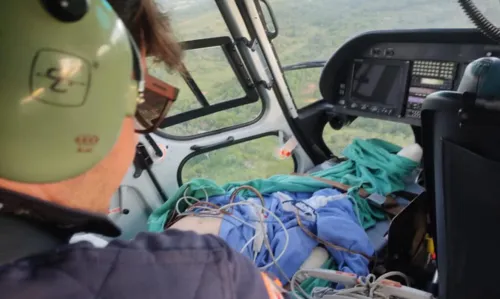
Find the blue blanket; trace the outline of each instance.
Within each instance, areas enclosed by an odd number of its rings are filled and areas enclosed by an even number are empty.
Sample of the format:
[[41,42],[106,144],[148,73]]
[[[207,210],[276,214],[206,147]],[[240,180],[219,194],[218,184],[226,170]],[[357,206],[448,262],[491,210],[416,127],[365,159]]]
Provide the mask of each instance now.
[[[298,193],[286,192],[276,192],[264,196],[266,208],[270,210],[278,216],[285,226],[289,235],[289,243],[283,255],[278,263],[285,273],[286,277],[274,265],[266,270],[277,276],[285,284],[305,261],[319,243],[310,237],[297,225],[296,212],[298,208],[301,221],[307,229],[322,239],[342,247],[372,255],[374,250],[365,231],[360,224],[353,206],[353,201],[335,189],[322,189],[313,193],[303,192]],[[219,235],[234,249],[240,251],[255,234],[255,230],[245,225],[231,216],[224,216]],[[368,261],[364,256],[328,248],[337,265],[339,270],[360,275],[368,275]],[[285,247],[285,233],[282,226],[270,216],[265,220],[268,237],[275,257],[278,257]],[[253,225],[258,226],[258,209],[251,206],[236,206],[232,211],[232,215]],[[264,244],[255,254],[252,243],[242,253],[253,260],[256,253],[255,262],[259,268],[273,262],[272,258]],[[212,196],[209,201],[219,205],[227,204],[230,196]],[[251,201],[260,206],[260,200],[256,198],[247,198],[246,201]],[[236,202],[243,199],[237,197]]]
[[[401,148],[393,144],[376,139],[362,140],[357,138],[344,150],[343,155],[350,159],[327,169],[310,174],[317,177],[337,181],[353,187],[349,190],[352,199],[356,201],[357,211],[361,221],[361,225],[366,229],[374,226],[376,222],[385,219],[384,212],[369,205],[366,200],[360,198],[357,191],[362,186],[367,192],[385,195],[405,189],[403,178],[411,174],[419,164],[396,154]],[[148,230],[155,232],[163,231],[166,223],[173,215],[173,210],[177,202],[182,196],[186,195],[202,199],[207,195],[212,196],[223,196],[230,193],[240,186],[251,186],[257,189],[261,194],[270,194],[281,191],[296,192],[314,192],[324,188],[329,188],[328,184],[307,176],[277,175],[266,179],[259,179],[243,182],[230,182],[221,187],[212,181],[204,179],[195,179],[184,185],[166,202],[149,216]],[[240,195],[253,196],[253,191],[243,190]],[[181,212],[186,208],[186,204],[181,203],[180,208]]]

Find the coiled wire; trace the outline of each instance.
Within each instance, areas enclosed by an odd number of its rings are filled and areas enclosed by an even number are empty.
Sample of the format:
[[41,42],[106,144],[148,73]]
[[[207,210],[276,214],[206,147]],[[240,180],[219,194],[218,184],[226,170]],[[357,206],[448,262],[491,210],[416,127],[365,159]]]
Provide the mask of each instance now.
[[499,28],[488,20],[484,15],[477,7],[472,0],[458,0],[459,5],[468,17],[481,32],[486,36],[492,40],[496,42],[500,43],[500,28]]

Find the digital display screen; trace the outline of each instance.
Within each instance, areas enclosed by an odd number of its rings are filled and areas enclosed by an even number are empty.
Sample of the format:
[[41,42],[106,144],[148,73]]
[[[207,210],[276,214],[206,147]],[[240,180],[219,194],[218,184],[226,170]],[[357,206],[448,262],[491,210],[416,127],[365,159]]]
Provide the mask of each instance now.
[[420,104],[424,102],[425,98],[423,97],[409,96],[408,98],[408,102],[411,103],[415,103]]
[[384,63],[380,61],[375,61],[367,62],[363,61],[361,62],[355,62],[353,70],[353,78],[352,85],[350,89],[350,95],[351,101],[358,102],[363,102],[371,104],[378,104],[382,106],[397,107],[403,98],[407,75],[404,66],[404,62],[392,63]]
[[442,85],[446,82],[445,81],[441,79],[431,78],[421,78],[421,82],[419,83],[426,85]]
[[421,87],[410,87],[409,92],[411,94],[415,94],[425,96],[434,92],[438,90],[434,89],[433,89]]

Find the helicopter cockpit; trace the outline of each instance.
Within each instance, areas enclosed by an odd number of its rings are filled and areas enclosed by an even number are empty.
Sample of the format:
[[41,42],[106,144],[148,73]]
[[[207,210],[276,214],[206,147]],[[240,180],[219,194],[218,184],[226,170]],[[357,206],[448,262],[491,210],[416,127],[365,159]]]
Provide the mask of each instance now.
[[[499,138],[480,134],[494,133],[495,121],[486,122],[488,129],[462,129],[480,119],[494,119],[495,113],[485,116],[463,100],[465,94],[477,100],[483,87],[472,89],[467,85],[480,58],[491,59],[486,65],[496,65],[500,52],[500,35],[470,1],[458,1],[477,28],[449,29],[402,29],[365,32],[327,50],[334,54],[326,61],[320,60],[283,66],[281,61],[296,54],[292,40],[284,40],[280,54],[273,40],[281,38],[279,0],[276,5],[266,0],[215,0],[215,6],[227,31],[207,38],[185,40],[187,76],[166,73],[151,62],[150,68],[158,77],[181,87],[181,97],[173,115],[166,118],[157,132],[141,137],[133,165],[111,202],[109,216],[124,230],[120,238],[129,239],[144,231],[158,232],[167,229],[190,230],[218,235],[231,246],[249,257],[262,270],[272,272],[297,298],[468,298],[472,293],[484,298],[500,294],[491,279],[486,284],[479,279],[499,264],[476,255],[480,251],[456,235],[461,233],[478,242],[481,228],[490,234],[499,205],[489,200],[480,201],[488,211],[487,229],[473,219],[465,220],[468,196],[485,196],[495,178],[500,178],[497,165],[500,159],[494,150]],[[189,1],[179,1],[179,12],[194,19],[195,10],[204,11],[203,5],[196,7]],[[290,9],[308,14],[317,4],[287,1]],[[460,163],[461,158],[484,167],[456,166],[455,177],[451,176],[449,168]],[[350,7],[358,5],[367,12],[373,7],[362,1],[338,1]],[[85,235],[73,240],[90,239],[101,247],[106,241],[100,237]],[[481,188],[467,188],[464,167],[470,170],[470,181]],[[451,150],[442,140],[453,141],[461,146]],[[301,70],[313,71],[316,76],[296,74]],[[218,26],[215,22],[206,26],[204,34]],[[214,16],[201,14],[202,22]],[[453,6],[456,13],[460,5],[450,2]],[[476,182],[488,173],[488,179]],[[486,243],[493,247],[493,239]]]

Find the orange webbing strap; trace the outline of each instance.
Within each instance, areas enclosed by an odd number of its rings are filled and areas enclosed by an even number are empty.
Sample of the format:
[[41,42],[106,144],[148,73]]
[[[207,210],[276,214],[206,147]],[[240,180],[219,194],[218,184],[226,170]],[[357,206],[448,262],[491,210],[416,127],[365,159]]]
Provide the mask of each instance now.
[[[388,215],[395,216],[400,213],[403,208],[397,202],[394,198],[390,196],[385,196],[386,200],[385,200],[383,209]],[[351,187],[351,186],[335,181],[319,177],[312,176],[307,174],[302,174],[292,173],[291,175],[301,176],[305,176],[320,181],[333,187],[346,193]],[[366,198],[371,195],[363,188],[359,188],[359,194],[361,198]]]
[[281,291],[281,289],[283,289],[282,285],[280,281],[276,279],[272,279],[265,273],[261,272],[261,275],[269,297],[269,299],[284,299],[284,297]]

